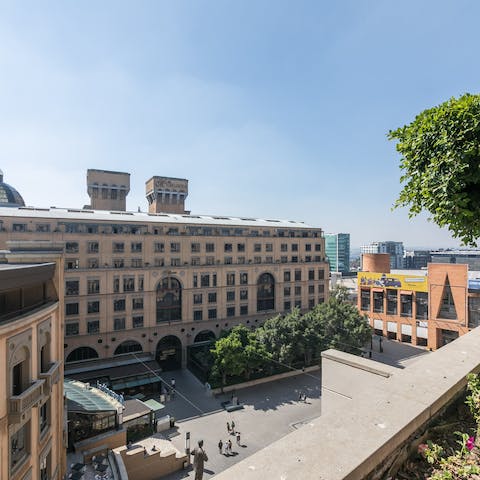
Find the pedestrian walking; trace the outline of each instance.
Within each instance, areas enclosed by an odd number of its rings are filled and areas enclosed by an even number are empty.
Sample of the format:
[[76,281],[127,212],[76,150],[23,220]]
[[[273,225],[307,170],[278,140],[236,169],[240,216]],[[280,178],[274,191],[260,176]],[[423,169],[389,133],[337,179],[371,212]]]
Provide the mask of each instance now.
[[237,432],[236,439],[237,445],[241,446],[240,445],[240,441],[241,439],[240,432]]
[[220,439],[218,443],[219,453],[222,454],[223,452],[223,443],[221,439]]
[[235,423],[232,419],[231,426],[231,434],[233,434],[234,436],[235,432]]
[[227,431],[229,435],[231,432],[231,427],[229,422],[227,422]]
[[232,442],[230,438],[227,443],[229,454],[233,453],[232,452]]

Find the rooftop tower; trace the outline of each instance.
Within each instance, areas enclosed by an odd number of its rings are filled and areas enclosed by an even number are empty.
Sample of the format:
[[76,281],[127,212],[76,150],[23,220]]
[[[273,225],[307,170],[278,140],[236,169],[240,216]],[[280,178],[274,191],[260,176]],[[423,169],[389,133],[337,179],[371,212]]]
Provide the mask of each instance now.
[[149,206],[149,213],[166,213],[179,214],[190,213],[185,211],[185,200],[188,195],[188,180],[184,179],[167,177],[154,176],[146,182],[146,195]]
[[122,211],[126,211],[126,197],[130,190],[130,173],[92,169],[87,169],[87,188],[90,199],[90,208],[95,210]]

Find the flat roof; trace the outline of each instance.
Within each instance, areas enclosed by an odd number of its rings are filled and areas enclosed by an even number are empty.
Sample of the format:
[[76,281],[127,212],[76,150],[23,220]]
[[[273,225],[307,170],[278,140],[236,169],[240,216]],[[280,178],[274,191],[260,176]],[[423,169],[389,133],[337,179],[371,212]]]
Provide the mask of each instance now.
[[308,229],[322,229],[304,223],[300,221],[271,219],[260,219],[256,218],[212,215],[175,214],[159,213],[108,211],[85,209],[58,208],[54,207],[46,208],[24,207],[0,207],[0,217],[14,217],[19,219],[28,218],[69,220],[73,221],[80,220],[85,222],[94,221],[92,222],[133,223],[186,224],[197,225],[239,226]]
[[66,372],[70,377],[82,381],[89,381],[96,378],[109,377],[111,381],[119,379],[128,379],[129,377],[136,376],[143,374],[159,374],[162,370],[160,366],[156,360],[149,360],[125,365],[112,367],[112,366],[84,372],[70,373]]
[[445,250],[443,251],[430,251],[431,255],[451,255],[466,256],[471,255],[476,256],[480,256],[480,250]]
[[90,172],[95,172],[111,174],[117,174],[126,175],[130,176],[130,173],[126,172],[114,171],[98,169],[87,169],[87,173]]
[[133,399],[131,400],[126,400],[124,405],[123,418],[124,423],[135,419],[149,414],[152,412],[152,408],[145,403],[137,399]]
[[[425,269],[417,270],[411,269],[392,269],[390,273],[385,275],[402,275],[423,276],[427,276],[429,270]],[[468,270],[468,279],[480,279],[480,271],[472,270]],[[462,265],[461,263],[455,264],[446,263],[445,265]],[[370,273],[368,272],[363,272],[359,271],[358,274],[365,273]],[[433,265],[441,265],[441,263],[436,263]],[[373,273],[383,273],[381,272],[370,272]]]

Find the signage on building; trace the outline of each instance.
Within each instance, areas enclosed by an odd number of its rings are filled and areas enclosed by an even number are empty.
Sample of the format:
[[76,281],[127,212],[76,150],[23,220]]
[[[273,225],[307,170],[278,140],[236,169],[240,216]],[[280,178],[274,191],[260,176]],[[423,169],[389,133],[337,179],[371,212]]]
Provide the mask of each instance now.
[[358,272],[357,278],[359,287],[366,286],[371,287],[408,290],[422,292],[427,292],[428,290],[427,276],[417,276],[379,273],[365,272]]
[[480,291],[480,279],[471,279],[473,280],[468,280],[468,290],[471,291]]
[[187,184],[188,184],[186,180],[157,177],[155,179],[154,188],[157,190],[162,190],[176,192],[187,193]]

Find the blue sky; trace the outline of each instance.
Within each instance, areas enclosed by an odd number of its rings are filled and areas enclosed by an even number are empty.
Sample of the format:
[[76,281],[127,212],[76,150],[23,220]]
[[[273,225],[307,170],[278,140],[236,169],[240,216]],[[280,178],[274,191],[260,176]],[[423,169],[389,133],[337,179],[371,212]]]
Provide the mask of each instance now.
[[390,211],[400,188],[399,159],[393,143],[386,140],[386,132],[411,121],[419,111],[466,92],[477,93],[480,74],[478,58],[478,23],[480,3],[476,1],[293,1],[97,1],[0,1],[0,166],[7,182],[19,189],[28,205],[80,207],[87,203],[86,168],[121,170],[132,173],[127,208],[146,210],[145,181],[153,175],[189,178],[190,193],[186,205],[193,213],[236,215],[300,220],[323,228],[327,232],[350,232],[352,246],[383,240],[401,240],[408,246],[452,247],[459,243],[422,216],[410,221],[406,210]]

